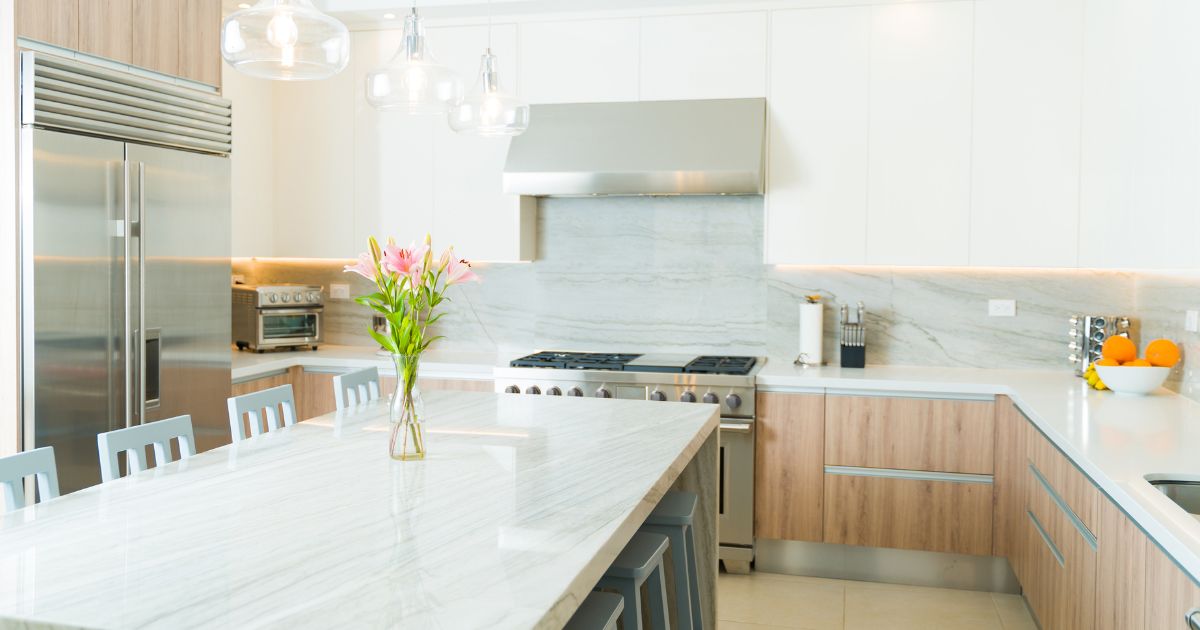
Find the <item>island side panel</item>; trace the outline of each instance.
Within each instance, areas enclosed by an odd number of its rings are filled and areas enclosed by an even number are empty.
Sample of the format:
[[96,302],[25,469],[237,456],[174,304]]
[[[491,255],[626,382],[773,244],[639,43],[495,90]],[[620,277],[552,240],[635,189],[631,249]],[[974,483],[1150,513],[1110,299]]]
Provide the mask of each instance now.
[[714,428],[699,450],[674,483],[673,488],[694,493],[698,496],[697,512],[694,524],[699,586],[704,625],[705,630],[714,630],[716,626],[716,595],[718,568],[718,544],[719,429]]

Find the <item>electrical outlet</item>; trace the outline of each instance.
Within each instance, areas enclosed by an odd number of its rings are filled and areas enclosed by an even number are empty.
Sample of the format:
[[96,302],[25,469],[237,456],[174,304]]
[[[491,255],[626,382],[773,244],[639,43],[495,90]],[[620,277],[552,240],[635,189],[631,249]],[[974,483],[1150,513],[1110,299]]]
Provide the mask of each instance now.
[[349,290],[349,284],[330,284],[330,299],[350,299]]
[[1185,330],[1188,332],[1200,332],[1200,311],[1192,309],[1194,310],[1187,310],[1185,318]]
[[988,299],[988,315],[991,317],[1016,317],[1016,301],[1012,299]]

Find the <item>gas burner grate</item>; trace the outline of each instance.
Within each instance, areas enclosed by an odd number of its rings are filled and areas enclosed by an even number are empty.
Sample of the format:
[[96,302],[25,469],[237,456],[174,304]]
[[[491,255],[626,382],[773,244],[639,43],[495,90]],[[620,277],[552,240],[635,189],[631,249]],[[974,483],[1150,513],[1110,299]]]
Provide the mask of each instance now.
[[756,357],[740,356],[700,356],[689,363],[683,368],[685,373],[735,375],[748,375],[756,363]]
[[636,354],[614,353],[557,352],[551,351],[535,353],[509,362],[511,367],[537,367],[542,368],[608,370],[619,371],[623,370],[625,364],[642,355]]

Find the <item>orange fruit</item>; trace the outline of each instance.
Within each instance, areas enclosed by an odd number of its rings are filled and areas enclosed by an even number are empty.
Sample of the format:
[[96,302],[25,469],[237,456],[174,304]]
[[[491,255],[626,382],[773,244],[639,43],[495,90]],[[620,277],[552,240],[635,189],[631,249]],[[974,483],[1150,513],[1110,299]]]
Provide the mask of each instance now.
[[1117,335],[1110,337],[1104,341],[1102,348],[1102,357],[1106,359],[1112,359],[1124,364],[1137,358],[1137,348],[1133,341],[1126,337]]
[[1177,364],[1181,357],[1181,353],[1179,347],[1174,343],[1167,339],[1157,339],[1150,342],[1146,347],[1145,358],[1151,365],[1161,367],[1173,367]]
[[1103,358],[1095,362],[1095,365],[1102,366],[1118,366],[1121,364],[1114,359],[1107,358]]
[[1127,367],[1151,367],[1152,365],[1150,362],[1144,359],[1136,359],[1122,363],[1122,366]]

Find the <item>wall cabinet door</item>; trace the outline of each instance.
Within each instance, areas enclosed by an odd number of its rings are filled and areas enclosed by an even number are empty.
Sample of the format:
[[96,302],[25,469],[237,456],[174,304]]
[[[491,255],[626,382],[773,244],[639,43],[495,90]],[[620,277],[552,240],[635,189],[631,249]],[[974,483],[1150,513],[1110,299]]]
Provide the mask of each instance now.
[[77,48],[79,40],[79,0],[16,0],[14,6],[15,32],[16,36],[39,41],[71,49]]
[[132,15],[132,64],[138,66],[173,76],[179,74],[180,64],[181,16],[185,7],[185,0],[133,0]]
[[968,259],[970,185],[972,2],[890,4],[872,7],[866,241],[868,264],[899,265],[966,265]]
[[871,7],[846,7],[771,12],[770,41],[769,145],[765,232],[765,260],[769,263],[820,264],[866,264],[869,67],[871,20]]
[[185,0],[180,15],[181,24],[180,29],[181,35],[179,49],[179,76],[198,82],[220,87],[222,59],[220,51],[220,27],[222,19],[220,0]]
[[83,52],[126,63],[133,63],[133,0],[78,0],[79,22],[79,36],[78,49]]
[[819,542],[823,540],[824,478],[823,450],[824,434],[824,395],[818,394],[759,393],[756,398],[757,410],[755,445],[755,537],[762,538]]
[[1088,2],[1084,36],[1080,243],[1080,265],[1084,267],[1142,268],[1194,268],[1200,265],[1200,191],[1196,175],[1200,170],[1200,119],[1194,113],[1200,109],[1200,74],[1189,70],[1200,64],[1200,4],[1162,0],[1098,0]]
[[646,17],[641,20],[640,75],[640,100],[707,99],[759,97],[766,95],[767,41],[767,12],[756,12]]
[[598,19],[525,23],[520,26],[520,48],[518,65],[519,87],[525,99],[532,103],[596,102],[601,101],[638,101],[639,24],[637,19]]
[[1084,0],[1008,0],[975,3],[974,56],[971,173],[970,264],[974,266],[1075,267],[1077,262],[1080,95]]

